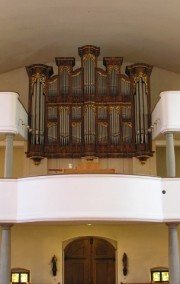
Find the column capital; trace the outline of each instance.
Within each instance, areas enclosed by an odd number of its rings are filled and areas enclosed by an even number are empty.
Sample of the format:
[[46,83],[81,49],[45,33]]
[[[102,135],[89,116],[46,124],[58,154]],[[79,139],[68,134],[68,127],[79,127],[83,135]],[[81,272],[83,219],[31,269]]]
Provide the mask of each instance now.
[[171,228],[175,228],[178,227],[179,223],[173,222],[170,222],[166,223],[167,226]]
[[11,228],[13,225],[13,223],[0,223],[0,227],[1,226],[3,230],[7,230],[11,229]]

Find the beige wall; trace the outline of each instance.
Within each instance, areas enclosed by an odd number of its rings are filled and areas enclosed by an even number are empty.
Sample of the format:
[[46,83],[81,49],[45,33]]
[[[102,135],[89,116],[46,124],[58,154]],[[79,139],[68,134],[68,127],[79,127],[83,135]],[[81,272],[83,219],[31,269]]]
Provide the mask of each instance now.
[[[12,268],[18,267],[30,269],[31,273],[31,283],[38,284],[63,283],[63,247],[72,239],[82,236],[96,236],[108,239],[110,239],[117,248],[117,274],[118,276],[117,283],[124,282],[150,282],[150,268],[159,266],[168,267],[168,227],[164,224],[145,224],[131,224],[109,225],[97,225],[95,224],[91,226],[86,225],[62,225],[28,224],[17,224],[12,227]],[[58,260],[57,265],[58,269],[56,279],[51,274],[51,259],[54,254],[56,255]],[[124,251],[128,257],[128,274],[125,278],[122,273],[122,258]]]
[[[13,169],[13,176],[14,178],[23,177],[25,176],[25,165],[24,161],[25,157],[25,150],[24,146],[16,146],[14,147],[13,160],[14,164]],[[4,171],[5,153],[5,148],[4,146],[0,146],[0,178],[4,177]]]
[[[80,159],[46,159],[46,158],[41,161],[40,165],[35,165],[32,159],[27,158],[25,153],[27,149],[23,146],[18,147],[14,147],[14,158],[13,156],[14,161],[13,172],[14,170],[13,178],[17,178],[29,176],[44,175],[59,174],[59,171],[52,171],[52,169],[67,169],[69,164],[73,164],[72,165],[75,170],[81,161]],[[156,174],[156,154],[154,157],[147,160],[146,164],[141,164],[137,158],[121,159],[122,158],[99,159],[100,168],[104,169],[108,168],[111,169],[115,169],[115,172],[121,174],[131,174],[155,176]],[[0,147],[0,178],[4,177],[4,169],[5,149],[4,147]]]
[[[167,177],[166,170],[166,148],[162,146],[158,146],[160,147],[156,147],[157,165],[157,176],[163,177]],[[180,177],[180,147],[175,147],[175,153],[176,173],[176,177]]]
[[[166,151],[165,146],[155,146],[154,149],[154,154],[153,158],[148,159],[146,163],[142,165],[137,158],[129,159],[100,159],[100,166],[103,168],[112,168],[116,169],[116,173],[133,174],[138,174],[149,175],[151,176],[156,175],[162,177],[166,177]],[[19,177],[30,176],[51,174],[55,174],[57,172],[48,171],[51,169],[55,169],[68,168],[68,164],[70,163],[73,165],[73,169],[77,167],[78,163],[80,163],[80,159],[48,159],[43,159],[39,166],[35,166],[32,160],[27,158],[25,154],[26,150],[26,145],[19,146],[14,146],[14,176],[15,178]],[[5,148],[4,146],[0,146],[0,177],[4,177],[4,164]],[[175,147],[176,165],[176,176],[180,178],[180,147]]]

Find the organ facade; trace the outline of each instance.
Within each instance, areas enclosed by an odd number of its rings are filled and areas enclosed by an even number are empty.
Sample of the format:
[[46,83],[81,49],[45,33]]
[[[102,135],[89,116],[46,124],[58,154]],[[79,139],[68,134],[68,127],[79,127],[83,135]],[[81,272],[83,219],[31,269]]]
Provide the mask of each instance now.
[[150,78],[152,67],[146,64],[134,64],[126,67],[125,74],[121,74],[122,57],[104,57],[103,62],[104,68],[98,67],[98,59],[100,52],[100,48],[92,45],[80,47],[78,50],[81,61],[81,67],[74,69],[75,63],[75,58],[71,57],[56,57],[55,59],[58,70],[58,74],[53,76],[53,67],[41,64],[36,64],[26,67],[29,78],[29,122],[28,149],[27,156],[33,159],[35,163],[39,163],[43,157],[52,158],[77,158],[85,156],[93,156],[101,158],[133,157],[137,157],[143,162],[152,155],[151,134],[150,130],[151,124],[150,89]]

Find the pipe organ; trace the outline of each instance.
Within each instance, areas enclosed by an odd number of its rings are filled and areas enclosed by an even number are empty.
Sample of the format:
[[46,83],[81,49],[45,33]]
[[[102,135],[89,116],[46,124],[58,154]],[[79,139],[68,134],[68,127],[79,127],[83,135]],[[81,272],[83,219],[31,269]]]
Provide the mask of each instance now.
[[142,161],[152,156],[151,141],[151,134],[149,130],[151,125],[150,108],[150,78],[152,66],[144,64],[136,64],[126,67],[126,74],[121,74],[122,57],[103,57],[103,63],[106,68],[99,68],[97,59],[100,53],[100,48],[89,45],[78,48],[81,61],[81,67],[74,70],[75,62],[75,58],[71,57],[57,57],[55,59],[58,70],[58,75],[53,75],[53,70],[51,66],[40,64],[36,64],[26,67],[29,78],[29,131],[27,156],[31,158],[38,164],[43,157],[54,158],[73,158],[86,156],[109,157],[132,157],[136,156]]

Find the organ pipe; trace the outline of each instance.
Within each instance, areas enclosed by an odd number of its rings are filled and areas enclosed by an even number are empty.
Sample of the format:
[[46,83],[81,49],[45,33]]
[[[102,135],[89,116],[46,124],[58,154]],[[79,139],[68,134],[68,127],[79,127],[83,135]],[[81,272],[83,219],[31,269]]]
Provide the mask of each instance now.
[[48,140],[49,142],[54,144],[55,143],[57,142],[57,123],[49,123],[48,126]]
[[90,55],[85,55],[83,59],[84,75],[84,90],[85,94],[94,94],[95,90],[95,57],[93,55],[89,54]]
[[52,67],[46,66],[48,65],[39,64],[37,65],[31,65],[26,68],[29,78],[29,108],[28,112],[29,116],[28,120],[30,132],[29,135],[29,139],[27,156],[33,158],[36,163],[40,162],[44,155],[43,148],[44,144],[45,128],[44,126],[45,122],[45,102],[46,88],[47,82],[49,78],[53,73]]
[[59,110],[59,117],[60,133],[60,145],[64,146],[69,144],[70,136],[69,118],[69,107],[60,107]]
[[147,159],[147,158],[152,156],[152,149],[151,134],[149,130],[151,126],[150,113],[151,113],[150,98],[150,75],[153,67],[145,64],[136,64],[126,67],[126,75],[127,73],[132,81],[134,97],[134,113],[135,131],[136,155],[140,160],[143,164]]

